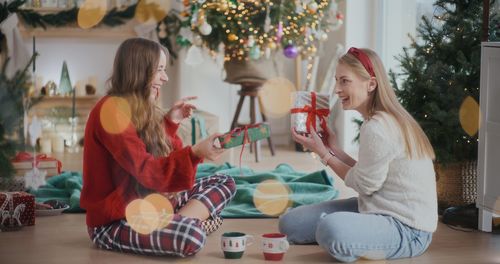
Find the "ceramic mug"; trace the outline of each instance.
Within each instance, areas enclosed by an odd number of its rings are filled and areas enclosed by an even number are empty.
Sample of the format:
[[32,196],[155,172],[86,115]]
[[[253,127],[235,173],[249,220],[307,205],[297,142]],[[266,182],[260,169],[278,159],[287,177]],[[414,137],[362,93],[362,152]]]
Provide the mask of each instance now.
[[273,260],[277,261],[282,260],[285,253],[289,248],[289,244],[287,240],[287,236],[285,234],[277,233],[268,233],[262,235],[261,240],[262,241],[261,246],[264,256],[265,260]]
[[228,232],[221,235],[221,248],[223,251],[226,259],[237,259],[241,258],[245,250],[247,245],[251,245],[253,242],[253,236],[249,235],[239,232]]

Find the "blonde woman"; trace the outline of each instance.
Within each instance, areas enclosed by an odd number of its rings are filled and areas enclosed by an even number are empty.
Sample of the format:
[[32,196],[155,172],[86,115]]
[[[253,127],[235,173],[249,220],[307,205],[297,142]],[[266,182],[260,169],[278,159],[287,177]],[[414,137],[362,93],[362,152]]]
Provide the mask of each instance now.
[[[205,244],[207,233],[212,231],[220,221],[208,226],[206,220],[215,221],[224,207],[233,198],[235,191],[235,183],[231,177],[223,175],[215,175],[195,180],[196,166],[205,158],[212,160],[217,158],[224,150],[214,147],[213,142],[217,134],[212,135],[191,147],[182,147],[182,143],[176,132],[180,122],[189,117],[194,106],[188,103],[191,98],[187,98],[174,105],[168,112],[164,113],[157,105],[161,87],[169,80],[166,71],[168,52],[156,42],[140,38],[134,38],[123,41],[116,54],[108,94],[98,102],[89,115],[85,132],[83,170],[83,187],[81,197],[81,206],[87,210],[86,220],[91,240],[100,248],[149,255],[171,255],[183,257],[193,255],[202,249]],[[151,193],[160,193],[169,198],[175,214],[165,227],[154,230],[149,234],[137,233],[125,219],[125,209],[130,202],[144,197]]]
[[360,131],[359,160],[355,161],[338,147],[334,133],[330,129],[328,138],[321,139],[314,131],[308,136],[299,135],[292,130],[293,139],[319,155],[324,164],[332,168],[345,184],[359,193],[359,197],[343,200],[335,200],[313,205],[302,206],[291,210],[281,217],[279,225],[280,231],[288,235],[290,242],[299,244],[316,242],[339,261],[352,262],[360,258],[375,259],[392,259],[418,256],[428,248],[437,225],[437,203],[435,181],[435,173],[433,167],[434,151],[427,137],[413,117],[402,107],[389,83],[388,77],[379,57],[372,50],[352,48],[340,58],[336,73],[336,84],[335,91],[341,101],[344,110],[356,110],[363,116],[364,122]]

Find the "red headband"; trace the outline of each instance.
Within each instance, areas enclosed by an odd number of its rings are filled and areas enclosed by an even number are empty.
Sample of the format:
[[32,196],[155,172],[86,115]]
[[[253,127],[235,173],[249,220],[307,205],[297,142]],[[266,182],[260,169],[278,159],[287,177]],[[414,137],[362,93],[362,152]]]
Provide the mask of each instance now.
[[367,55],[361,50],[357,48],[353,47],[351,47],[348,51],[349,54],[351,54],[357,58],[361,63],[370,75],[372,77],[376,77],[375,74],[371,61]]

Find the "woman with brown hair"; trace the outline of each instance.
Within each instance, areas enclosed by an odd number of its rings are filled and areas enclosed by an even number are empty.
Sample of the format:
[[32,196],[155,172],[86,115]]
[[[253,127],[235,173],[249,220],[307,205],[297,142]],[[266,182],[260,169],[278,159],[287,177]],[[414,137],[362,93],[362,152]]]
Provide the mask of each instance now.
[[[195,254],[204,246],[207,233],[214,230],[207,230],[205,222],[220,220],[219,214],[224,207],[234,197],[235,187],[233,179],[224,175],[215,175],[195,180],[196,166],[205,158],[213,161],[224,151],[214,146],[214,141],[218,134],[212,135],[191,147],[182,147],[182,143],[176,132],[180,122],[189,117],[195,107],[187,102],[195,97],[186,98],[177,103],[165,114],[157,104],[162,85],[168,81],[166,70],[168,52],[158,43],[140,38],[134,38],[123,41],[116,54],[108,94],[99,101],[89,115],[85,132],[83,167],[83,187],[81,197],[81,206],[87,210],[86,220],[90,237],[99,248],[151,255],[166,255],[187,256]],[[151,193],[159,193],[167,197],[173,208],[174,214],[166,226],[155,230],[148,234],[138,233],[125,219],[126,206],[133,200],[140,199]]]

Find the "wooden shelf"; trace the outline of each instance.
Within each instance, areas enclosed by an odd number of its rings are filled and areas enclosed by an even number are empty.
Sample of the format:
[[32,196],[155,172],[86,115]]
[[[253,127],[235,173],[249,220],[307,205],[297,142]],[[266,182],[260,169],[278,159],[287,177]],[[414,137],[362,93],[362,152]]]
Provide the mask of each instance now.
[[133,28],[139,24],[133,19],[122,25],[113,27],[105,26],[101,26],[90,29],[84,29],[80,28],[76,25],[61,27],[47,27],[47,29],[39,28],[33,28],[20,22],[19,29],[24,38],[28,39],[34,36],[36,37],[53,38],[101,38],[124,39],[138,36]]

